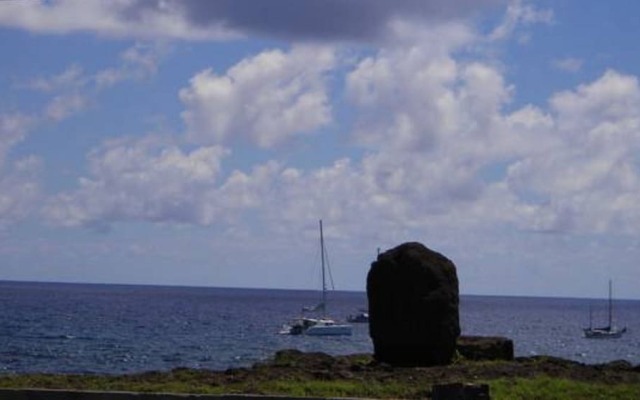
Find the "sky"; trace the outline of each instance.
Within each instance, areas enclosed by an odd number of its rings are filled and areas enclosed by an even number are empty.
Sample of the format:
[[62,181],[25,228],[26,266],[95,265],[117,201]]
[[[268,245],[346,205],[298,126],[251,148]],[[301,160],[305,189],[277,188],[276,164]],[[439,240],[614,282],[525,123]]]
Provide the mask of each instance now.
[[319,288],[319,220],[323,219],[325,240],[335,289],[365,291],[367,272],[378,251],[416,240],[454,261],[462,294],[574,297],[606,297],[608,280],[612,278],[616,297],[640,299],[640,53],[638,49],[640,1],[528,0],[267,0],[2,0],[0,6],[0,280],[10,280],[302,289]]

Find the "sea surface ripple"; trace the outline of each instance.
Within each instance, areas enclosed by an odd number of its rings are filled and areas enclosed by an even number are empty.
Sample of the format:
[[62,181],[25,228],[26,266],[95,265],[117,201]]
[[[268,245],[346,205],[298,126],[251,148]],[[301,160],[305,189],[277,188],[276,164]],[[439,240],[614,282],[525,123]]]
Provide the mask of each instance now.
[[[182,367],[222,370],[233,367],[243,367],[271,357],[277,350],[294,348],[306,351],[320,351],[332,354],[372,353],[367,324],[356,324],[351,337],[314,337],[279,335],[281,325],[300,315],[302,306],[318,302],[318,293],[310,291],[80,284],[0,282],[0,374],[41,372],[52,373],[122,374]],[[473,296],[461,296],[460,317],[463,334],[505,336],[513,339],[517,356],[551,355],[589,363],[598,363],[621,359],[640,365],[640,301],[616,301],[616,319],[630,331],[622,338],[614,340],[590,340],[582,338],[582,328],[587,325],[590,305],[594,307],[594,320],[606,323],[606,300]],[[366,306],[366,294],[361,292],[332,292],[329,314],[336,319],[342,319]]]

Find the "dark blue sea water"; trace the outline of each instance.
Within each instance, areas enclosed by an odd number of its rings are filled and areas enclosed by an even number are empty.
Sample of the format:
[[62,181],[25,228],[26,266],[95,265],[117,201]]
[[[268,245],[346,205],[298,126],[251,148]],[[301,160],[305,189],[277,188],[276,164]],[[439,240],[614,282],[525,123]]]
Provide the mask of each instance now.
[[[272,356],[276,350],[291,348],[339,354],[372,352],[367,324],[356,324],[352,337],[313,337],[278,335],[281,325],[297,315],[302,305],[316,304],[319,294],[309,291],[204,288],[0,282],[0,374],[35,372],[68,373],[130,373],[153,370],[167,370],[179,367],[222,369],[249,365]],[[588,324],[588,306],[593,304],[597,321],[605,321],[606,302],[602,300],[465,296],[461,300],[461,322],[463,334],[508,336],[514,340],[517,355],[547,354],[594,364],[623,358],[640,365],[640,301],[616,301],[616,318],[630,330],[623,338],[615,340],[590,340],[582,338],[582,327]],[[367,305],[365,293],[336,291],[332,296],[331,313],[334,318],[343,318]]]

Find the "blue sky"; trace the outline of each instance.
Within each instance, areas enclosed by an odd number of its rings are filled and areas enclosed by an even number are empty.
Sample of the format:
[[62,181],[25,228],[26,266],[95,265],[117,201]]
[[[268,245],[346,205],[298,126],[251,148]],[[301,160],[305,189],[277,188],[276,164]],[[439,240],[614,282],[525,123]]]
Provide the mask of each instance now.
[[603,297],[611,277],[618,297],[639,298],[640,261],[640,57],[634,46],[640,30],[637,18],[640,6],[636,1],[506,1],[384,0],[163,1],[11,0],[0,3],[0,182],[0,279],[19,280],[285,288],[318,288],[318,220],[322,218],[336,289],[364,290],[366,273],[378,247],[384,250],[406,241],[419,241],[451,258],[457,264],[462,294]]

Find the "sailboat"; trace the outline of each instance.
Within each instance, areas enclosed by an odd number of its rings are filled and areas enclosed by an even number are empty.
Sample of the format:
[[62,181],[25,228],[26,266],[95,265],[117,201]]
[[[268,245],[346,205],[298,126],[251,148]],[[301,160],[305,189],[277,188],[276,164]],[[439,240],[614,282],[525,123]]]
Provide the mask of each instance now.
[[[360,308],[358,312],[359,313],[348,315],[347,317],[347,321],[351,323],[369,323],[369,314],[368,309],[364,308]],[[381,249],[379,246],[377,249],[377,257],[381,256],[380,255]]]
[[608,326],[595,328],[592,325],[592,313],[590,308],[589,323],[589,327],[583,329],[585,338],[594,339],[600,339],[619,338],[627,331],[626,327],[620,328],[613,326],[613,313],[612,290],[612,283],[609,279],[609,288],[608,311]]
[[368,323],[369,321],[369,314],[367,309],[360,309],[358,313],[349,315],[346,320],[351,323]]
[[352,325],[339,323],[326,316],[327,304],[326,265],[325,264],[326,252],[324,244],[323,229],[322,220],[319,221],[320,235],[322,283],[322,297],[321,301],[318,305],[311,307],[303,307],[303,312],[322,312],[321,317],[317,318],[305,317],[301,317],[284,326],[281,332],[283,334],[297,335],[324,336],[352,335]]

